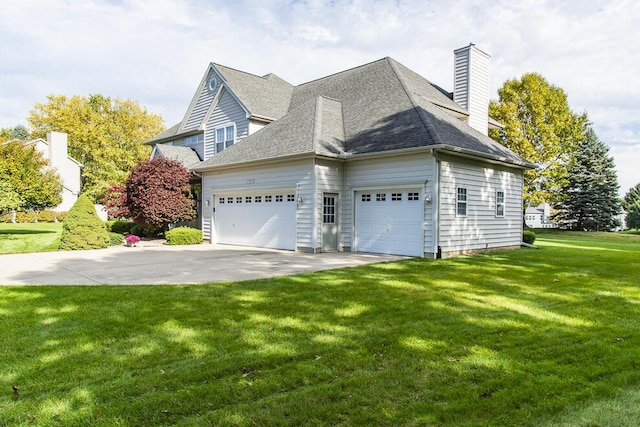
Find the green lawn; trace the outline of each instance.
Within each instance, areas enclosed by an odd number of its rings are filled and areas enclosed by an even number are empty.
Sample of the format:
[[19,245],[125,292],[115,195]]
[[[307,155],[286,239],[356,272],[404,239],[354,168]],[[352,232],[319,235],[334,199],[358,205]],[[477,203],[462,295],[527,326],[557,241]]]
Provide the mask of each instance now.
[[267,280],[193,286],[51,287],[0,287],[0,426],[27,425],[77,426],[214,425],[524,426],[640,426],[640,235],[543,232],[538,235],[539,250],[527,249],[436,261],[416,259]]
[[0,254],[57,251],[58,249],[62,227],[62,223],[42,223],[22,224],[0,223]]

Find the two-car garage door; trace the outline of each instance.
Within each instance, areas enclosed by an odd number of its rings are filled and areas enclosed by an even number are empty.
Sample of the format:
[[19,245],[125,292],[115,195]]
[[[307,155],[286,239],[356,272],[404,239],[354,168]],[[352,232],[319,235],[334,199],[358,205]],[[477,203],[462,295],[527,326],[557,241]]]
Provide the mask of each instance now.
[[423,227],[422,229],[424,211],[419,189],[404,190],[385,190],[363,191],[356,192],[355,215],[355,247],[357,252],[367,252],[417,256],[423,256]]
[[[355,250],[359,252],[367,252],[419,256],[423,256],[423,236],[424,208],[419,189],[359,191],[355,193]],[[294,193],[276,192],[272,193],[250,193],[219,196],[215,197],[214,226],[217,243],[295,250],[296,246],[296,202]]]
[[276,192],[267,194],[238,194],[215,197],[214,225],[217,243],[263,247],[279,249],[295,250],[296,242],[296,203],[294,194],[285,192]]

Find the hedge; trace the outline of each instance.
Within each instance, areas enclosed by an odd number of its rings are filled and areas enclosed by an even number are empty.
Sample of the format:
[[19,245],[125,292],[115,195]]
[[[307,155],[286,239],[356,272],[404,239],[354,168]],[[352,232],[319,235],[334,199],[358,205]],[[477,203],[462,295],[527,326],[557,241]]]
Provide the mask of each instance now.
[[167,245],[180,245],[201,244],[203,239],[202,236],[202,231],[197,229],[186,227],[177,227],[165,233],[165,236]]

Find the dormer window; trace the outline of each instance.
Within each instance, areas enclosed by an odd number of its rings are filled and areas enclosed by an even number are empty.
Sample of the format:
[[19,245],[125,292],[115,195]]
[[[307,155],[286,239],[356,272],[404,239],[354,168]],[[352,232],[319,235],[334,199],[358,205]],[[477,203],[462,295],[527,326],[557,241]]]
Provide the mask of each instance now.
[[215,133],[216,137],[216,152],[218,153],[229,147],[234,144],[235,140],[235,124],[231,124],[223,127],[217,128]]

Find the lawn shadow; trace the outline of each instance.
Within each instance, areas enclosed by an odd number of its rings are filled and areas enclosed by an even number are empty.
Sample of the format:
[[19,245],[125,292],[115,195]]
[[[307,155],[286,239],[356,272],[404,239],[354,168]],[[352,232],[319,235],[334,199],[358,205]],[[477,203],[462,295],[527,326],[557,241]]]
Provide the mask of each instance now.
[[[195,424],[272,424],[449,425],[535,425],[571,406],[612,395],[611,390],[632,389],[638,384],[637,307],[617,287],[638,288],[634,279],[613,263],[616,254],[571,251],[571,257],[558,249],[525,250],[435,261],[419,259],[233,283],[146,287],[13,287],[0,290],[5,327],[3,338],[15,351],[9,355],[9,369],[2,379],[9,384],[17,384],[25,393],[16,401],[0,398],[0,405],[9,405],[11,413],[31,414],[61,423]],[[198,277],[189,261],[208,256],[201,251],[184,249],[183,265],[171,263],[171,254],[159,251],[149,274],[169,271],[186,282]],[[135,262],[136,248],[111,252],[102,260],[77,260],[87,270],[116,274],[114,266]],[[243,255],[253,261],[238,267],[249,272],[267,268],[255,252]],[[607,274],[591,266],[596,255],[609,267]],[[219,253],[222,264],[239,256],[238,250]],[[277,271],[292,260],[285,259],[270,266]],[[63,261],[56,268],[78,268]],[[608,283],[611,276],[619,276],[615,284]]]
[[53,230],[44,230],[26,229],[22,229],[18,228],[16,229],[8,229],[0,230],[0,236],[7,235],[13,235],[11,234],[20,235],[44,234],[58,233],[57,232],[59,231]]

